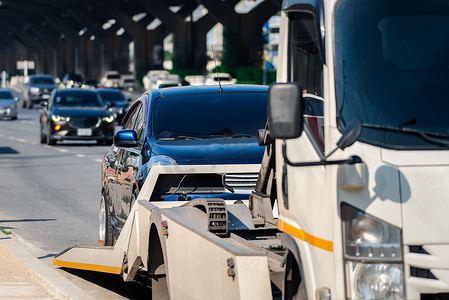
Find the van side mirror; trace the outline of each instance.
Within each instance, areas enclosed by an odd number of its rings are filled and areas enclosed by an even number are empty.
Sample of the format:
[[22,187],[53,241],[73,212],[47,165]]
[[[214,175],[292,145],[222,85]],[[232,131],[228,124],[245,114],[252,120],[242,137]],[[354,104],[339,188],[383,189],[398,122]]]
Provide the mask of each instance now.
[[138,141],[136,132],[132,129],[124,129],[126,130],[121,130],[116,133],[113,139],[113,143],[116,147],[131,148],[135,147],[139,147],[140,145],[139,141]]
[[277,139],[292,139],[301,136],[303,129],[303,112],[304,102],[300,86],[296,83],[277,83],[270,86],[268,90],[268,108],[267,106],[269,128],[271,136]]

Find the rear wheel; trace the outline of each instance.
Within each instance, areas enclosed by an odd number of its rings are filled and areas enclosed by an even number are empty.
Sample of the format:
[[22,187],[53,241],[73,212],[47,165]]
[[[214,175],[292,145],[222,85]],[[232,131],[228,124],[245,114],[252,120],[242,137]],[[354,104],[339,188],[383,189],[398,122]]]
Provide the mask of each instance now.
[[100,204],[99,221],[99,240],[104,241],[104,245],[107,246],[113,246],[113,231],[111,218],[109,210],[109,205],[107,201],[105,193],[103,191],[101,198]]

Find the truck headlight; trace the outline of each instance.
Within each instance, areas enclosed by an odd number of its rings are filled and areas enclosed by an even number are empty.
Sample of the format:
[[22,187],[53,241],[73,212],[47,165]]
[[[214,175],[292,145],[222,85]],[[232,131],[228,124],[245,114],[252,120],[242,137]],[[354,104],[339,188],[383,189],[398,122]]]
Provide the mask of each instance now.
[[344,241],[344,250],[346,270],[346,280],[348,295],[347,299],[405,299],[404,286],[403,258],[401,244],[401,232],[399,228],[386,223],[355,208],[346,204],[342,204],[343,235]]

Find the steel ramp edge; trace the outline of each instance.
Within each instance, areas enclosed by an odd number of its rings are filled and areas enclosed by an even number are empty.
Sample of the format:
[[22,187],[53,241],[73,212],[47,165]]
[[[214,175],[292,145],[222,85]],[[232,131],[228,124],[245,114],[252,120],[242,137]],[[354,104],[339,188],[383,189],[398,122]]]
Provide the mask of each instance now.
[[86,270],[114,274],[121,274],[122,270],[124,255],[123,249],[117,248],[110,246],[71,246],[54,257],[53,261],[53,265],[57,265],[62,267],[76,269]]

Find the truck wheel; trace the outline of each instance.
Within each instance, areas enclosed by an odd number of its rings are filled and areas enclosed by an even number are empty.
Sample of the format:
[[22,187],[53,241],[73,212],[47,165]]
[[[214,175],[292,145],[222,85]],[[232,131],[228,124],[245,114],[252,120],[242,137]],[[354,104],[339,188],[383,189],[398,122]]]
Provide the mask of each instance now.
[[109,210],[109,205],[106,199],[106,195],[103,191],[101,198],[100,204],[99,219],[99,240],[104,241],[104,245],[107,246],[113,246],[113,231],[110,213]]

